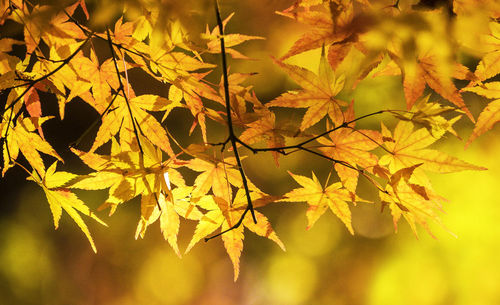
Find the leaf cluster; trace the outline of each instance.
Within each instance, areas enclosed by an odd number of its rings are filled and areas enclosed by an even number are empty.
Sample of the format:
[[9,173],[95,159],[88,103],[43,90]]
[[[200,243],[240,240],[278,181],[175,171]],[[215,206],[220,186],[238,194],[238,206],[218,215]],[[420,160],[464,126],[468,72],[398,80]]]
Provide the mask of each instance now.
[[[181,221],[195,221],[197,226],[185,253],[201,240],[220,236],[234,266],[234,279],[238,278],[245,228],[285,248],[265,215],[257,210],[261,207],[282,202],[307,202],[308,229],[329,209],[353,235],[350,207],[359,202],[376,204],[390,208],[395,228],[403,216],[415,232],[417,223],[429,231],[429,222],[440,223],[439,212],[444,199],[433,188],[427,174],[485,169],[428,147],[448,134],[458,136],[452,125],[465,115],[475,126],[467,145],[500,121],[500,83],[492,79],[500,73],[500,7],[493,1],[453,1],[452,8],[411,5],[407,1],[301,0],[277,14],[307,26],[307,30],[282,57],[272,59],[300,88],[282,93],[271,101],[260,101],[250,86],[243,85],[252,74],[229,73],[227,55],[236,60],[250,60],[236,48],[246,41],[263,39],[257,36],[224,33],[232,14],[223,21],[215,2],[216,25],[193,40],[180,20],[163,18],[160,5],[139,2],[123,7],[122,16],[103,30],[93,30],[92,16],[83,0],[63,8],[20,0],[2,0],[0,6],[0,27],[5,28],[14,23],[22,28],[22,34],[0,38],[0,87],[3,106],[0,128],[3,161],[2,175],[16,165],[45,191],[56,229],[64,209],[83,231],[95,252],[95,246],[81,213],[104,224],[77,196],[73,190],[107,190],[108,196],[99,209],[109,209],[110,215],[131,199],[141,197],[136,238],[143,237],[151,224],[159,222],[162,233],[177,255],[181,255],[177,240]],[[78,136],[71,151],[87,165],[90,171],[86,176],[57,170],[57,164],[64,161],[44,136],[43,123],[56,117],[44,114],[42,92],[57,98],[59,119],[64,119],[67,103],[86,103],[100,118],[91,124],[87,133]],[[245,172],[242,159],[260,153],[272,153],[277,167],[281,158],[299,151],[326,161],[331,173],[323,183],[313,171],[310,177],[288,172],[299,186],[280,196],[272,196],[259,189]],[[365,77],[400,77],[405,99],[402,109],[384,109],[355,116],[354,101],[343,100]],[[199,129],[203,142],[181,147],[167,122],[174,109],[189,112],[192,122],[189,133]],[[168,88],[168,95],[136,94],[136,86],[129,76],[130,70],[139,71]],[[293,56],[318,48],[322,50],[317,73],[286,61]],[[484,108],[476,121],[461,95],[466,90],[493,100]],[[366,118],[391,116],[399,122],[390,129],[383,122],[376,129],[359,129],[355,123]],[[307,109],[300,120],[287,125],[277,120],[277,110],[294,111],[298,108]],[[361,198],[357,193],[359,179],[366,179],[378,192],[378,198]],[[206,76],[220,63],[206,61],[220,53],[222,73],[221,83],[210,82]],[[471,70],[460,62],[456,49],[478,58],[478,65]],[[89,149],[83,150],[81,141],[91,130],[96,132]],[[227,136],[212,143],[208,140],[221,136],[207,122],[213,123],[227,131]],[[487,28],[471,24],[471,14],[485,21]],[[193,183],[187,183],[185,178],[188,171],[196,173]],[[470,24],[471,33],[459,33],[456,29]],[[472,47],[476,38],[481,45],[479,49]],[[436,95],[423,95],[426,88]],[[143,15],[132,14],[140,7]]]

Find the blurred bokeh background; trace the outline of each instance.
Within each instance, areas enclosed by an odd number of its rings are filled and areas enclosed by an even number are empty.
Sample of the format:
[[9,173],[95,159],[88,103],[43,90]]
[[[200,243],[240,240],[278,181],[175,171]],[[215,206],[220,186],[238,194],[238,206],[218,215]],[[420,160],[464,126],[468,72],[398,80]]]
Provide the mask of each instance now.
[[[19,170],[12,168],[0,182],[1,205],[0,227],[0,304],[32,305],[39,304],[95,304],[118,305],[141,304],[195,304],[294,305],[305,304],[394,305],[407,304],[430,305],[489,305],[500,304],[500,200],[498,194],[500,183],[500,130],[496,128],[478,139],[465,151],[463,141],[450,136],[433,147],[472,163],[487,167],[488,171],[431,176],[436,190],[451,201],[444,206],[443,222],[457,237],[440,227],[431,227],[437,239],[432,238],[421,229],[418,240],[406,224],[401,222],[396,234],[387,210],[381,213],[379,204],[360,204],[353,208],[353,224],[356,235],[352,236],[332,213],[326,213],[311,230],[306,231],[305,204],[276,203],[262,209],[288,249],[284,253],[273,243],[247,232],[242,257],[239,281],[233,282],[232,266],[220,238],[196,245],[191,252],[179,259],[163,239],[157,223],[149,229],[144,239],[135,240],[134,235],[140,212],[139,201],[132,201],[121,206],[113,216],[108,218],[105,211],[98,214],[108,223],[109,228],[87,221],[99,252],[94,254],[84,236],[67,215],[63,215],[59,230],[54,230],[49,208],[43,193],[35,184],[24,180],[26,176]],[[272,63],[269,55],[279,56],[287,50],[304,29],[274,12],[289,7],[290,1],[222,1],[222,14],[236,13],[226,31],[263,36],[267,39],[250,42],[238,49],[256,60],[249,61],[230,60],[231,71],[258,72],[248,83],[254,85],[258,97],[263,101],[268,101],[285,90],[297,87]],[[249,177],[265,191],[271,194],[281,194],[297,186],[285,171],[290,170],[308,175],[311,169],[320,170],[329,164],[299,153],[281,159],[281,168],[276,168],[270,155],[255,155],[244,160]],[[398,76],[365,80],[360,83],[354,96],[357,114],[361,115],[379,109],[404,107],[401,80]],[[88,125],[93,113],[85,112],[86,105],[69,104],[65,121],[47,123],[45,132],[56,149],[64,156],[68,143],[75,140]],[[183,143],[199,141],[199,134],[188,137],[189,124],[184,113],[170,116],[168,124],[180,132]],[[208,11],[195,10],[186,15],[193,19],[191,26],[203,28],[207,21],[212,28],[215,23],[211,7]],[[316,70],[318,65],[319,50],[292,58],[289,62]],[[79,196],[94,209],[104,200],[106,193],[82,192]],[[194,223],[182,223],[180,235],[180,248],[184,249],[192,236]],[[485,101],[472,94],[464,94],[476,117]],[[367,199],[374,199],[375,191],[361,180],[361,195]],[[465,121],[456,128],[465,139],[471,133],[472,125]],[[363,126],[377,127],[380,118],[359,122]],[[383,117],[387,122],[391,125],[391,118]]]

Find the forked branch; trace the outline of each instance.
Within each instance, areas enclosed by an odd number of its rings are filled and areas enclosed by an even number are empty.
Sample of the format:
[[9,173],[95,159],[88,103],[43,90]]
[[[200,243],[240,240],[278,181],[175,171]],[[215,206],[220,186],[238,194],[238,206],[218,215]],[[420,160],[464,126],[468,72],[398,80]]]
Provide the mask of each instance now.
[[226,230],[205,239],[207,241],[223,234],[240,226],[242,223],[245,216],[248,211],[251,213],[254,223],[257,223],[253,205],[250,195],[250,191],[248,186],[248,182],[242,166],[241,160],[239,154],[237,144],[241,142],[235,135],[232,123],[230,100],[228,79],[228,75],[226,57],[224,37],[223,25],[218,6],[217,0],[214,0],[215,11],[220,37],[221,51],[224,92],[225,103],[227,119],[228,131],[229,135],[227,140],[223,142],[224,146],[228,140],[231,144],[236,161],[238,170],[240,173],[247,201],[247,206],[240,219],[235,225]]

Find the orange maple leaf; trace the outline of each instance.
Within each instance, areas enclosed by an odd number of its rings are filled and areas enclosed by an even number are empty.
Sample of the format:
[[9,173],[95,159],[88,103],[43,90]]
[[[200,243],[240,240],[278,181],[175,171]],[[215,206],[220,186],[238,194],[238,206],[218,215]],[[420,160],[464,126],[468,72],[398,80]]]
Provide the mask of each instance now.
[[[348,127],[338,129],[328,134],[330,139],[324,137],[318,138],[318,142],[324,146],[319,148],[326,155],[336,160],[340,160],[353,167],[360,166],[364,169],[368,169],[378,163],[378,158],[371,151],[379,146],[382,138],[379,132],[372,130],[358,130],[354,128],[355,123],[351,123]],[[334,166],[344,186],[353,193],[355,193],[359,174],[354,168],[348,167],[344,164],[335,163]],[[346,118],[338,118],[334,121],[335,126],[339,126],[345,122],[353,121],[354,117],[354,103],[352,102],[347,110],[344,114]]]
[[290,7],[280,12],[275,13],[294,19],[299,22],[310,26],[311,30],[302,35],[282,58],[282,60],[303,52],[314,49],[337,42],[343,42],[353,38],[358,32],[362,32],[366,26],[366,21],[371,18],[360,18],[354,15],[353,1],[337,1],[333,2],[326,2],[322,3],[314,2],[309,4],[301,3],[296,3]]
[[341,116],[341,106],[346,106],[347,102],[334,98],[343,89],[345,79],[344,75],[336,76],[328,65],[323,54],[320,64],[319,76],[306,69],[293,65],[289,65],[277,60],[274,61],[297,83],[304,89],[298,92],[292,91],[283,94],[265,106],[275,107],[308,108],[301,123],[300,130],[303,131],[315,124],[327,115],[334,121],[336,117]]
[[[262,140],[265,140],[268,148],[276,148],[285,146],[285,136],[292,136],[292,132],[276,124],[275,114],[268,110],[260,112],[260,118],[253,122],[246,125],[247,129],[239,136],[239,139],[246,144],[249,145]],[[278,160],[280,153],[272,150],[273,157],[277,166],[279,166]]]
[[436,212],[441,210],[441,203],[445,199],[436,195],[430,190],[414,181],[414,171],[423,164],[421,163],[408,167],[402,168],[391,175],[384,191],[380,191],[379,193],[383,207],[388,205],[391,211],[395,230],[397,231],[397,224],[402,215],[406,219],[415,235],[417,236],[417,232],[415,223],[422,225],[432,237],[427,221],[431,220],[443,226]]
[[393,58],[399,66],[403,74],[403,85],[408,111],[423,94],[426,84],[444,98],[448,100],[465,112],[470,119],[474,122],[474,118],[465,104],[463,99],[460,93],[453,83],[451,76],[462,77],[463,73],[457,67],[457,73],[448,73],[441,67],[442,63],[438,56],[433,55],[430,51],[419,55],[415,62],[405,60],[403,61],[393,55]]

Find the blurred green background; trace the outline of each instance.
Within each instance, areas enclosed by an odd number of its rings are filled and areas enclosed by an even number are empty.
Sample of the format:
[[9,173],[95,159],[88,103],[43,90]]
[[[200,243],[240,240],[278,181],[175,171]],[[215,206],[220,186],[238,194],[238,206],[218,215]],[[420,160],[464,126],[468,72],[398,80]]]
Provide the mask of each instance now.
[[[196,246],[180,260],[163,239],[157,223],[150,228],[144,240],[133,240],[140,212],[139,202],[133,201],[122,205],[110,219],[103,212],[99,214],[108,224],[109,228],[87,221],[99,251],[94,255],[84,236],[66,214],[62,216],[59,230],[53,230],[52,218],[42,190],[32,183],[25,181],[22,172],[12,169],[0,183],[2,210],[0,217],[0,304],[10,305],[47,304],[96,304],[117,305],[140,304],[253,304],[292,305],[305,304],[394,305],[407,304],[430,305],[438,304],[489,305],[500,304],[500,227],[500,200],[497,193],[500,182],[500,130],[496,128],[478,139],[465,151],[464,142],[450,136],[433,147],[475,164],[487,167],[489,171],[436,175],[431,177],[437,191],[451,201],[444,206],[443,223],[457,238],[440,227],[432,227],[436,240],[421,230],[417,240],[406,223],[401,222],[396,235],[388,211],[380,212],[380,204],[359,204],[353,210],[353,224],[356,235],[352,237],[342,223],[328,211],[311,230],[306,231],[305,204],[277,203],[263,208],[288,251],[282,252],[274,243],[246,232],[239,280],[234,284],[231,263],[219,238]],[[272,62],[268,54],[281,55],[288,49],[303,28],[273,14],[274,10],[287,8],[289,1],[261,1],[224,1],[222,7],[223,15],[236,11],[227,31],[264,36],[267,40],[247,43],[241,50],[257,60],[244,62],[230,59],[231,71],[260,73],[250,79],[259,98],[265,101],[294,86]],[[266,154],[248,157],[245,161],[246,170],[251,179],[264,190],[272,194],[282,194],[296,186],[285,171],[290,170],[308,175],[311,169],[324,168],[327,163],[300,153],[281,159],[281,168],[274,167],[272,157]],[[404,108],[400,77],[366,79],[360,84],[354,96],[358,115],[384,108]],[[318,66],[318,50],[289,60],[313,70]],[[181,223],[180,248],[186,248],[194,229],[194,223]],[[79,193],[89,206],[95,209],[105,197],[105,193]],[[473,94],[464,94],[475,116],[485,102]],[[374,190],[361,180],[361,195],[367,199],[374,199]],[[193,16],[213,27],[214,19],[210,11]],[[457,131],[466,139],[471,132],[471,123],[462,122]],[[362,126],[377,127],[379,118],[362,122]],[[198,133],[189,139],[185,128],[183,142],[198,141]],[[79,115],[77,106],[68,106],[67,114]],[[81,117],[76,122],[84,127],[88,118]],[[53,144],[60,152],[65,144]],[[168,124],[175,124],[175,116]]]

